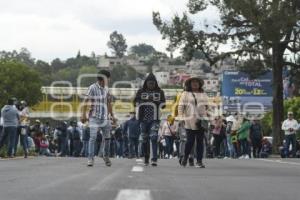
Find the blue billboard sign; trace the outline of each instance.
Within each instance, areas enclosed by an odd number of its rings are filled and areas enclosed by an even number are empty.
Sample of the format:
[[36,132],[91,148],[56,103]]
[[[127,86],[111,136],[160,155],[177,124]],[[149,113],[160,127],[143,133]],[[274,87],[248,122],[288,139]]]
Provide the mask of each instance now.
[[251,79],[249,75],[245,73],[237,71],[223,71],[223,78],[221,92],[223,103],[223,111],[235,112],[239,111],[243,109],[252,110],[259,109],[270,110],[272,107],[272,73],[268,72],[258,77]]

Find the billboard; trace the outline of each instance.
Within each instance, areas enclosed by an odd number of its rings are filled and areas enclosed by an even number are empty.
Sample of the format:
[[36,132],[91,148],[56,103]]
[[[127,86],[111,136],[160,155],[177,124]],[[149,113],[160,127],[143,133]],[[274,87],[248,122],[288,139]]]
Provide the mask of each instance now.
[[249,75],[243,72],[235,71],[223,71],[223,79],[222,84],[221,91],[223,106],[223,112],[240,112],[263,111],[267,111],[271,110],[272,106],[272,73],[268,72],[258,77],[251,79]]

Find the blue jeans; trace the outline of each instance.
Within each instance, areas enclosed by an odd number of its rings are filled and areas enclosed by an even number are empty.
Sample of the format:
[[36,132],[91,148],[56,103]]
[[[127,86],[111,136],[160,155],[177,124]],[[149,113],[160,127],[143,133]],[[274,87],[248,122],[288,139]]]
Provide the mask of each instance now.
[[172,136],[165,136],[166,143],[165,152],[170,158],[170,154],[171,156],[173,152],[173,145],[174,141]]
[[117,140],[116,143],[117,149],[116,153],[118,157],[123,157],[123,140]]
[[142,147],[144,154],[145,158],[145,162],[148,162],[150,157],[150,142],[151,140],[152,148],[152,161],[157,161],[158,141],[158,135],[159,125],[159,121],[155,120],[157,121],[141,121],[140,125],[141,135],[143,142]]
[[137,157],[135,158],[139,157],[138,152],[139,138],[129,138],[129,151],[130,157]]
[[232,158],[236,158],[237,157],[235,149],[231,141],[231,137],[228,133],[226,136],[227,150],[227,156]]
[[296,155],[296,134],[291,134],[293,135],[285,135],[285,139],[286,143],[285,148],[285,155],[287,159],[289,156],[289,148],[291,144],[292,146],[292,155],[295,159]]
[[83,144],[81,154],[83,157],[88,157],[88,147],[89,141],[83,141]]
[[4,127],[4,136],[5,134],[8,138],[8,144],[7,142],[8,148],[7,154],[10,158],[12,155],[13,157],[15,144],[17,132],[17,127],[15,126],[11,126],[9,127]]
[[108,120],[103,120],[95,118],[91,118],[89,119],[90,135],[88,153],[88,157],[89,159],[93,159],[95,155],[95,143],[97,136],[97,132],[100,131],[101,131],[102,137],[104,141],[103,143],[104,147],[104,157],[109,157],[110,149],[110,140],[111,136],[110,132],[111,128],[110,123]]

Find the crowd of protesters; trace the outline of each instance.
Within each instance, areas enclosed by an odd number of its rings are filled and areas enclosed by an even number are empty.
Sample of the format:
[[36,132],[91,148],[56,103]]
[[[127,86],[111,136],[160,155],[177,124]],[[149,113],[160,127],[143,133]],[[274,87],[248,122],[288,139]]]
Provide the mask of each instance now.
[[[215,117],[209,116],[208,98],[202,89],[203,81],[198,78],[192,78],[186,81],[183,92],[177,96],[174,112],[164,120],[160,119],[161,115],[160,111],[165,105],[165,99],[164,92],[159,87],[154,75],[150,73],[141,89],[137,92],[134,102],[137,112],[130,112],[127,120],[121,123],[113,116],[111,105],[111,97],[106,85],[111,73],[104,70],[99,73],[98,81],[89,87],[85,103],[91,102],[92,106],[89,110],[87,119],[87,111],[85,107],[80,121],[59,121],[55,123],[43,122],[36,120],[30,125],[29,110],[25,101],[18,102],[15,98],[9,99],[6,105],[1,109],[0,138],[0,148],[7,146],[7,156],[11,158],[17,155],[17,147],[21,144],[26,159],[30,149],[40,155],[49,156],[55,156],[88,157],[88,166],[94,166],[94,156],[101,156],[107,166],[111,166],[110,158],[138,158],[143,157],[145,165],[150,165],[150,155],[152,155],[151,166],[157,166],[157,159],[170,159],[177,157],[181,166],[189,165],[204,168],[203,157],[212,158],[236,158],[240,159],[259,158],[267,158],[272,152],[272,142],[265,138],[260,120],[256,119],[248,120],[249,116],[245,116],[237,113],[232,115]],[[282,157],[300,157],[299,141],[296,140],[296,133],[299,128],[299,124],[293,117],[293,112],[288,112],[288,119],[283,122],[282,129],[285,133],[284,146],[280,148]],[[101,109],[103,104],[108,105],[108,109]]]

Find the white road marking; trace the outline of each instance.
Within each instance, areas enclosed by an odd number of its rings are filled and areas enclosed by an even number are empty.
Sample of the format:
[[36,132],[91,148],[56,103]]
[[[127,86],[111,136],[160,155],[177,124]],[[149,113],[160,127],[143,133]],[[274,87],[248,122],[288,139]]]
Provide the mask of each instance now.
[[280,160],[273,160],[263,159],[259,159],[259,160],[267,162],[271,162],[276,163],[286,164],[300,166],[300,163],[294,162],[288,162]]
[[144,170],[144,168],[140,166],[134,166],[131,171],[134,172],[143,172]]
[[136,190],[124,189],[126,190],[120,190],[115,200],[152,200],[150,192],[150,190]]

